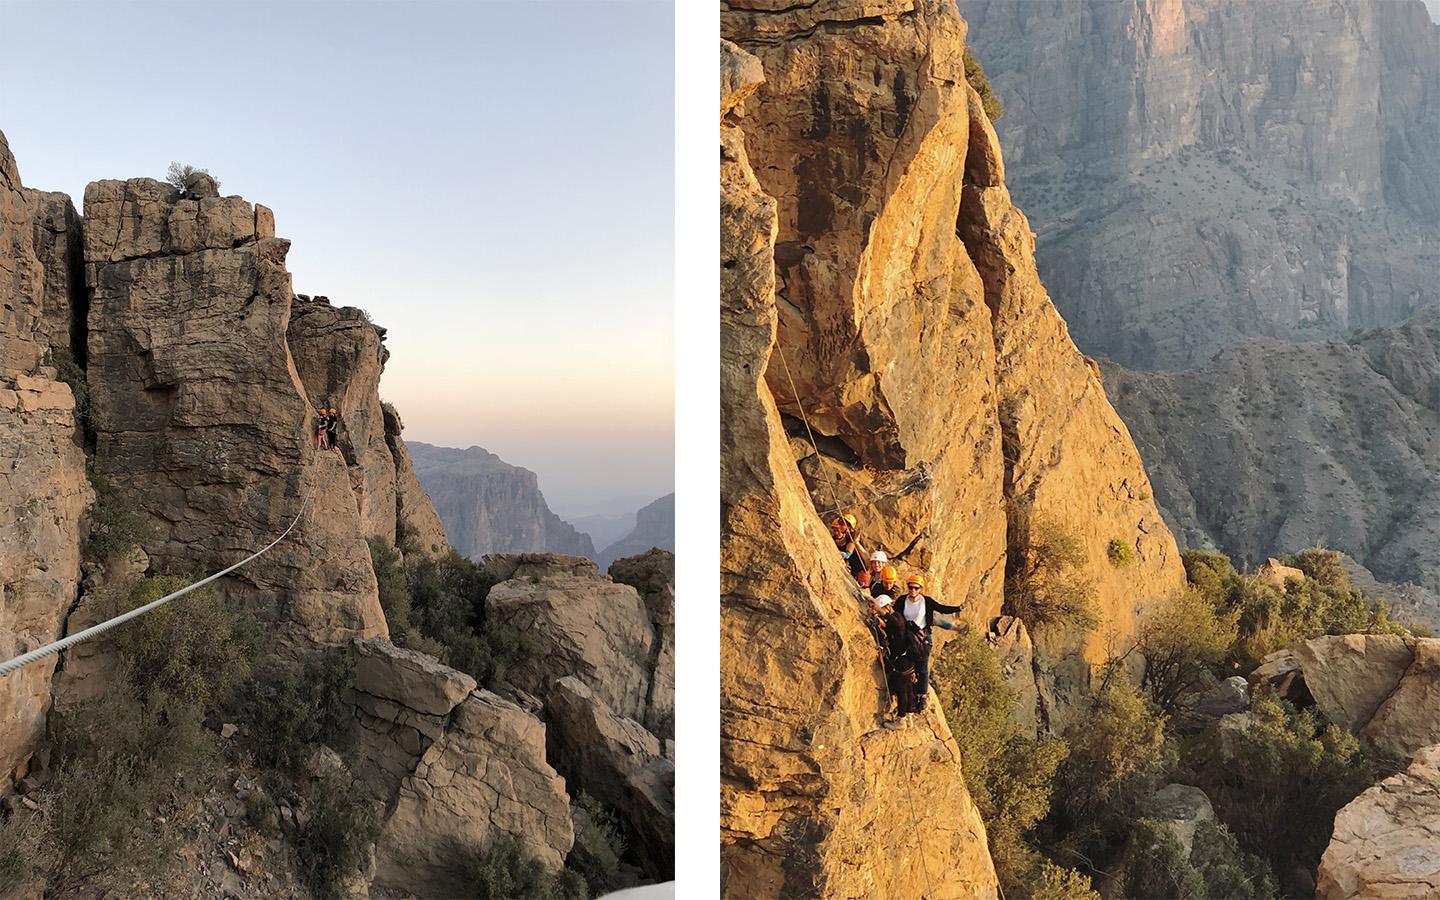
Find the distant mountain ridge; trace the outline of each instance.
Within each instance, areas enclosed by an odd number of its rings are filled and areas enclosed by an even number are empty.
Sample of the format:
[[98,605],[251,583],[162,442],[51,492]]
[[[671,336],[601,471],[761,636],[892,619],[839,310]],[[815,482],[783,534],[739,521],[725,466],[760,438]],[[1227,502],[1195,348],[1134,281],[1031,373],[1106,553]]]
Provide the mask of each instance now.
[[462,450],[414,442],[409,442],[416,474],[439,514],[452,544],[463,554],[475,560],[488,553],[544,552],[597,558],[590,536],[580,532],[549,509],[534,472],[508,463],[477,445]]
[[653,548],[675,552],[675,493],[673,492],[654,501],[636,512],[636,526],[626,536],[607,546],[596,559],[603,571],[616,560],[645,552]]

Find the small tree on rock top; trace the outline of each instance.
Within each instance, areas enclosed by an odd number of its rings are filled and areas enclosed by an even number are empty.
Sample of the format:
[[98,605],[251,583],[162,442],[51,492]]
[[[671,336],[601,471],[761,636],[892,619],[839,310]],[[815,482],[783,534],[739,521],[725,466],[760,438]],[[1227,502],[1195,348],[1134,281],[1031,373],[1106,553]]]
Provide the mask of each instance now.
[[211,176],[207,169],[198,169],[189,165],[183,165],[177,162],[172,162],[167,171],[165,180],[184,194],[189,194],[200,175],[209,176],[214,182],[217,190],[220,184],[218,180]]

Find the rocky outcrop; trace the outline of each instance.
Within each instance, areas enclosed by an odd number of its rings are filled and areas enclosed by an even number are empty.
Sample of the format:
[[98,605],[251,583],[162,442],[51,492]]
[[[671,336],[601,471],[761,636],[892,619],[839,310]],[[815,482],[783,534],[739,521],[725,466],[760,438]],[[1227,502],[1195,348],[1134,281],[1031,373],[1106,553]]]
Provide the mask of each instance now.
[[1315,895],[1322,900],[1392,900],[1440,895],[1440,844],[1435,839],[1440,830],[1440,744],[1419,750],[1407,770],[1371,787],[1336,814],[1332,839],[1321,858]]
[[1294,648],[1308,689],[1329,720],[1408,757],[1421,748],[1440,741],[1440,640],[1396,635],[1368,635],[1352,634],[1311,639]]
[[409,446],[416,474],[431,499],[455,548],[473,560],[492,553],[556,553],[596,558],[596,552],[588,536],[580,532],[551,512],[541,492],[534,472],[505,463],[499,457],[475,446],[462,450],[411,442]]
[[960,0],[977,56],[1007,109],[997,126],[1021,205],[1031,214],[1041,250],[1041,273],[1083,350],[1138,369],[1184,369],[1206,363],[1218,350],[1249,337],[1315,340],[1348,336],[1352,329],[1398,322],[1436,298],[1432,274],[1440,258],[1440,160],[1428,149],[1440,143],[1440,30],[1420,1],[1315,0],[1270,4],[1233,0],[1146,0],[1134,3],[1008,3]]
[[245,604],[274,624],[282,645],[299,648],[387,634],[355,496],[343,458],[314,450],[312,409],[286,342],[293,295],[284,262],[289,243],[276,237],[271,211],[238,198],[184,199],[169,185],[145,179],[93,182],[86,190],[86,282],[91,298],[88,321],[88,374],[97,444],[94,464],[121,490],[137,498],[157,533],[145,546],[153,571],[166,574],[225,568],[272,542],[306,508],[307,515],[283,545],[215,584],[219,594]]
[[503,580],[491,588],[485,600],[486,616],[518,628],[540,643],[542,651],[523,660],[507,672],[507,680],[521,690],[543,697],[559,679],[572,675],[594,692],[598,699],[618,715],[642,721],[650,688],[649,660],[655,637],[648,612],[635,588],[599,575],[594,563],[581,558],[538,554],[507,555],[494,553],[485,558],[486,568]]
[[614,582],[631,585],[640,593],[654,631],[650,661],[651,678],[643,722],[647,729],[662,739],[674,739],[675,689],[675,563],[674,553],[656,548],[642,554],[619,560],[610,565],[608,574]]
[[568,676],[556,682],[545,699],[549,761],[565,778],[569,785],[583,789],[615,812],[629,846],[635,849],[649,877],[663,880],[674,878],[675,810],[674,761],[663,754],[662,741],[636,721],[616,715],[579,680]]
[[652,502],[636,512],[636,526],[624,537],[607,546],[595,559],[602,569],[619,559],[644,553],[654,547],[673,553],[675,546],[675,495],[673,492]]
[[[943,721],[929,711],[920,730],[877,731],[881,694],[871,637],[862,622],[843,569],[803,481],[765,375],[777,338],[777,203],[759,184],[747,158],[746,138],[736,123],[742,101],[750,113],[767,98],[747,98],[762,76],[755,58],[722,41],[721,150],[721,512],[721,842],[722,892],[727,896],[876,896],[995,897],[997,883],[986,845],[985,831],[961,777],[959,752]],[[736,38],[752,32],[767,42],[816,26],[816,11],[807,8],[776,14],[723,10],[721,27]],[[909,16],[905,25],[868,26],[877,41],[905,38],[905,54],[923,53],[910,29],[937,27],[955,39],[960,25],[936,6],[924,4],[923,14]],[[924,841],[913,840],[913,820],[895,801],[903,779],[924,799]],[[916,59],[875,56],[887,83],[914,76]],[[820,90],[778,67],[763,77],[782,80],[779,92]],[[815,207],[823,213],[834,201],[823,178],[815,183]],[[827,422],[839,423],[841,411],[826,402]],[[799,263],[806,253],[795,243],[785,257]],[[766,116],[767,121],[783,120],[791,104]],[[863,419],[866,405],[857,403],[853,412]]]
[[545,727],[539,720],[494,693],[475,690],[455,707],[443,733],[424,753],[412,773],[402,781],[392,813],[377,843],[372,891],[426,897],[467,896],[473,888],[463,880],[464,859],[509,833],[520,836],[528,852],[552,869],[559,869],[574,840],[565,782],[545,760]]
[[[67,254],[36,240],[51,207],[37,208],[37,195],[24,189],[4,136],[0,133],[0,660],[7,660],[63,636],[65,617],[78,596],[82,515],[95,497],[85,477],[85,458],[77,436],[74,397],[69,386],[56,380],[56,369],[40,364],[52,340],[61,341],[51,303],[69,290],[55,285],[69,270],[68,262],[58,273],[46,266]],[[44,731],[57,657],[52,656],[0,679],[0,790],[8,786],[8,777],[23,765]]]
[[[1345,552],[1385,582],[1410,582],[1431,592],[1440,590],[1440,465],[1431,449],[1440,439],[1440,395],[1431,401],[1425,371],[1440,371],[1440,311],[1430,311],[1396,329],[1370,333],[1352,344],[1286,344],[1276,341],[1253,341],[1224,350],[1210,365],[1185,373],[1136,373],[1102,361],[1106,389],[1144,454],[1161,510],[1184,546],[1218,551],[1257,567],[1267,556],[1291,553],[1319,545]],[[1422,597],[1401,598],[1400,608],[1417,621],[1440,627],[1440,607]]]

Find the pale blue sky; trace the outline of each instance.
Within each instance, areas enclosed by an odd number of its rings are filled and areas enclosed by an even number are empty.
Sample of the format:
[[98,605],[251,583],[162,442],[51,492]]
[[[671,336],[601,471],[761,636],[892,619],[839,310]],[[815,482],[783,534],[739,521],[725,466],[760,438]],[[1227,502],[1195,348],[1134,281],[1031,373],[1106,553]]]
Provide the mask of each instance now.
[[367,309],[387,330],[391,355],[380,393],[400,409],[409,438],[452,447],[478,445],[536,472],[553,509],[572,515],[637,507],[674,489],[674,17],[669,1],[567,2],[39,2],[0,0],[0,119],[26,187],[67,192],[81,208],[85,184],[102,178],[162,177],[171,160],[206,168],[221,181],[221,190],[273,208],[278,235],[293,240],[288,262],[296,291]]

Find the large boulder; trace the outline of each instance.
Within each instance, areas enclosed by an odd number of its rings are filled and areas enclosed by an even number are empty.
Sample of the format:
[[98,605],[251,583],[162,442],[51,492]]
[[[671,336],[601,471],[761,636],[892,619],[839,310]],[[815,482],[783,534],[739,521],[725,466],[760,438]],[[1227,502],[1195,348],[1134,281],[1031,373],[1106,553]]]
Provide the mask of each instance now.
[[1296,657],[1304,673],[1305,681],[1318,706],[1330,721],[1356,733],[1367,724],[1401,680],[1413,657],[1411,648],[1403,636],[1388,634],[1347,634],[1324,636],[1303,642],[1294,648]]
[[1440,758],[1440,744],[1420,749],[1407,770],[1371,787],[1336,814],[1332,839],[1320,861],[1316,895],[1321,900],[1394,900],[1440,896]]
[[565,782],[545,760],[545,725],[515,705],[487,691],[475,691],[456,707],[442,736],[427,749],[414,770],[401,784],[393,811],[376,846],[373,889],[381,894],[426,897],[469,897],[472,887],[463,880],[464,862],[469,854],[484,850],[509,833],[520,836],[528,852],[553,870],[559,870],[574,841]]
[[356,641],[353,647],[356,675],[350,698],[356,705],[356,732],[360,758],[359,771],[387,798],[393,797],[402,780],[414,771],[420,758],[446,730],[451,712],[477,687],[473,677],[445,666],[426,654],[395,647],[386,640]]
[[617,812],[623,830],[650,877],[665,881],[674,877],[675,810],[674,763],[663,755],[661,742],[636,721],[616,715],[576,678],[561,678],[547,696],[544,709],[548,727],[548,759],[565,778],[572,792],[583,790]]
[[511,571],[510,577],[492,587],[485,601],[487,617],[516,627],[540,642],[544,651],[515,664],[506,677],[517,688],[542,697],[558,679],[573,675],[584,683],[609,707],[621,716],[643,719],[650,686],[650,652],[655,639],[648,612],[635,589],[598,574],[595,564],[583,559],[543,554],[524,554],[511,569],[512,556],[489,555],[484,558],[490,571]]
[[1386,745],[1408,757],[1413,755],[1423,747],[1440,742],[1440,639],[1422,639],[1415,642],[1413,660],[1395,689],[1379,708],[1361,733],[1375,743]]
[[618,560],[609,566],[609,574],[613,581],[630,585],[640,593],[655,633],[650,662],[651,680],[643,722],[648,730],[662,738],[674,739],[675,692],[675,563],[674,553],[656,547],[644,553]]

